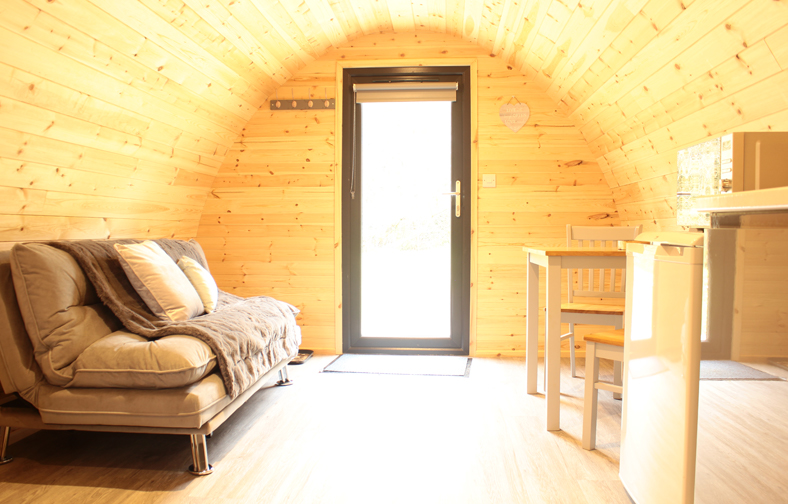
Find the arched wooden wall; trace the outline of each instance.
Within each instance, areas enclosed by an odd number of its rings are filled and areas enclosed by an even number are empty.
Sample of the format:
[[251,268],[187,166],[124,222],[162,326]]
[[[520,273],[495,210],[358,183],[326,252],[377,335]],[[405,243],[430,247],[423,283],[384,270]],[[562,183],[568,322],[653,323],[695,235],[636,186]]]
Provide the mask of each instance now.
[[[277,91],[281,99],[335,96],[336,61],[396,60],[410,65],[413,61],[462,59],[477,62],[477,130],[472,134],[478,146],[477,221],[476,225],[478,274],[473,312],[477,338],[471,343],[478,355],[524,353],[525,286],[523,245],[564,245],[566,224],[614,225],[618,223],[610,190],[583,137],[562,112],[557,111],[554,102],[499,57],[492,57],[485,49],[447,34],[376,34],[362,37],[306,66]],[[265,105],[251,120],[228,153],[207,200],[197,237],[204,247],[219,285],[240,295],[266,294],[285,299],[303,309],[300,318],[306,347],[328,352],[335,349],[334,318],[341,301],[335,297],[335,191],[335,111],[272,111]],[[531,107],[531,119],[518,133],[511,132],[499,119],[499,108],[514,97]],[[481,188],[482,174],[497,174],[497,189]]]
[[[547,92],[580,128],[599,162],[614,193],[622,222],[643,224],[644,229],[679,229],[675,222],[676,153],[679,149],[730,131],[788,130],[788,96],[783,91],[788,85],[788,1],[712,1],[696,0],[692,2],[626,2],[630,4],[644,4],[640,14],[617,34],[610,33],[608,43],[584,55],[578,55],[549,81]],[[576,69],[588,67],[583,74]]]
[[[330,66],[324,56],[332,48],[344,47],[363,36],[393,31],[401,34],[431,32],[465,39],[477,54],[492,54],[532,89],[542,89],[554,110],[578,127],[611,190],[621,221],[662,229],[675,227],[675,151],[709,136],[733,130],[788,130],[788,0],[448,0],[420,3],[407,0],[351,0],[302,2],[290,0],[138,0],[5,0],[0,5],[0,247],[7,248],[15,241],[94,237],[195,237],[205,205],[210,209],[214,179],[242,131],[273,91],[318,60]],[[770,252],[769,265],[781,259]]]
[[114,0],[5,0],[0,5],[0,242],[65,238],[194,236],[207,193],[231,143],[274,87],[304,62],[291,58],[286,65],[276,63],[262,45],[266,29],[259,11],[255,17],[246,4],[232,8],[261,41],[232,37],[233,21],[218,22],[228,11],[222,6],[189,8],[181,2],[118,2]]

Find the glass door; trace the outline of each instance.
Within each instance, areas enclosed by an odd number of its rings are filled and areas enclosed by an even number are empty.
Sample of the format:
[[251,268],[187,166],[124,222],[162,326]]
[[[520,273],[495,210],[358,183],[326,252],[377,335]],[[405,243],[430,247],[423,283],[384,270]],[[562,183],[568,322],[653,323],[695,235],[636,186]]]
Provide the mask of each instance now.
[[[464,151],[469,144],[469,124],[465,128],[463,118],[468,107],[462,101],[468,84],[458,82],[456,100],[441,99],[433,101],[417,94],[416,101],[409,101],[409,94],[358,103],[350,95],[350,114],[342,115],[349,138],[355,140],[345,151],[343,162],[343,275],[344,352],[405,353],[445,353],[468,354],[470,237],[470,180],[468,157]],[[463,75],[450,74],[428,75],[420,74],[407,81],[459,82]],[[361,83],[373,84],[393,77],[367,74],[346,79],[346,87]],[[467,129],[468,141],[463,140]]]
[[361,103],[361,164],[364,168],[360,186],[361,251],[360,337],[407,338],[450,338],[451,234],[450,196],[442,194],[451,192],[451,102],[422,102],[388,103]]

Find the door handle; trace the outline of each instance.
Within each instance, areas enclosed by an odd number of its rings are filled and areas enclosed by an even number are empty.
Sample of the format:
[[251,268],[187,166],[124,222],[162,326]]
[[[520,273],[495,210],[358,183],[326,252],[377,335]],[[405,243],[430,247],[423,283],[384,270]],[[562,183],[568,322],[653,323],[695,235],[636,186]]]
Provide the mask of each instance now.
[[460,218],[461,214],[461,182],[457,179],[455,186],[455,192],[441,193],[445,195],[455,196],[455,216]]

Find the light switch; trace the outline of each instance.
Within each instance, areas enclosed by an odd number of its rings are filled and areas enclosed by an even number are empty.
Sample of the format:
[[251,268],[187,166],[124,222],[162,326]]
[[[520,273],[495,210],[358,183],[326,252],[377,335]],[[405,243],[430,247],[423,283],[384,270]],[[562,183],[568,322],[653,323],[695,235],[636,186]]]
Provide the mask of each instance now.
[[485,174],[484,173],[482,182],[483,182],[482,186],[485,188],[495,188],[496,186],[496,175],[494,174]]

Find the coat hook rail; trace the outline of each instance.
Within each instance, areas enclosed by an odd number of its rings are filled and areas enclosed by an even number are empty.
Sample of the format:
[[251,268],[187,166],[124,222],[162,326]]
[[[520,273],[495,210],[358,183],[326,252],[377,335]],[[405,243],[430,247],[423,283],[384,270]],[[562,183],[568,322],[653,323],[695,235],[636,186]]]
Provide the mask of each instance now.
[[329,99],[323,100],[319,99],[301,100],[284,101],[274,100],[270,102],[270,110],[298,110],[321,109],[319,110],[328,109],[335,109],[335,99]]
[[308,99],[295,99],[295,88],[290,87],[291,100],[280,99],[279,94],[279,89],[275,89],[275,99],[270,99],[270,110],[303,110],[316,109],[320,110],[331,109],[335,109],[335,99],[328,99],[328,88],[324,87],[322,100],[317,92],[313,94],[313,89],[308,88]]

